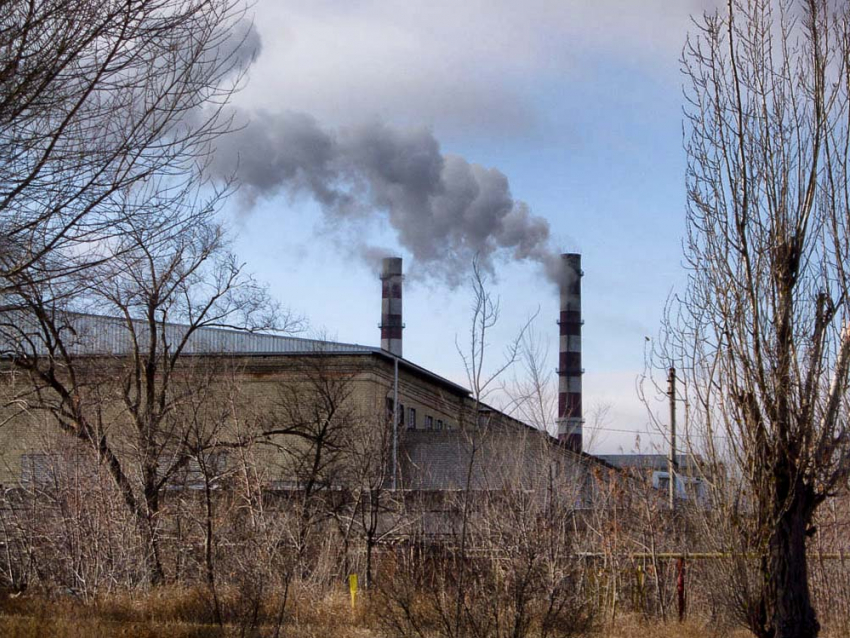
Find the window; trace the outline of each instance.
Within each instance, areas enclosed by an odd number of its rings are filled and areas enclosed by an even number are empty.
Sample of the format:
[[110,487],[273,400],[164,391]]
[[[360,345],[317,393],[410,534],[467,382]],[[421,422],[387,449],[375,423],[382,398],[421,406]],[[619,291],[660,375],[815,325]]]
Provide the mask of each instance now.
[[37,453],[35,454],[25,454],[21,456],[21,483],[31,487],[44,488],[53,484],[55,480],[55,459],[46,454]]
[[433,429],[433,417],[429,415],[428,415],[426,416],[425,417],[425,429],[429,430]]
[[[387,419],[389,423],[392,423],[394,410],[394,402],[391,397],[387,397],[386,401]],[[403,425],[405,421],[404,418],[404,409],[405,409],[403,404],[399,404],[398,421],[399,425]]]
[[408,429],[416,429],[416,412],[415,408],[410,407],[408,411]]
[[439,419],[437,419],[435,429],[438,431],[442,431],[444,426],[443,420]]

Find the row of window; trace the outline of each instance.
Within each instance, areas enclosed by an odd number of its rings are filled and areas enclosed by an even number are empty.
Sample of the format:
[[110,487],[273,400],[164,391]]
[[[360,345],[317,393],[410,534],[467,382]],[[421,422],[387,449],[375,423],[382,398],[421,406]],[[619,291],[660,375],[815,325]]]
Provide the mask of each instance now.
[[[406,410],[404,404],[399,404],[399,413],[398,415],[399,425],[405,425],[409,430],[417,429],[417,409],[409,406]],[[424,415],[423,429],[428,430],[440,431],[451,429],[450,425],[442,419],[436,419],[431,415]],[[387,399],[387,406],[388,412],[391,416],[393,409],[393,403],[392,399]]]

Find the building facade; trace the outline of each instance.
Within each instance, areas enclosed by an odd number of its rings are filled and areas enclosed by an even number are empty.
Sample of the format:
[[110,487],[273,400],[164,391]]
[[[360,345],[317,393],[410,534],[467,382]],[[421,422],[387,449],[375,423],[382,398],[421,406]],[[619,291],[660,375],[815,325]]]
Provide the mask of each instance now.
[[[270,489],[301,488],[305,466],[313,463],[311,476],[326,487],[346,485],[365,463],[387,488],[422,491],[500,489],[529,485],[542,476],[574,474],[578,503],[587,499],[589,469],[609,466],[581,451],[580,260],[574,255],[564,255],[566,273],[562,287],[560,388],[557,437],[551,436],[477,401],[469,390],[402,357],[402,274],[400,258],[385,259],[382,273],[381,347],[205,327],[194,331],[184,344],[180,362],[170,380],[176,393],[184,392],[187,400],[167,415],[166,431],[158,433],[158,454],[187,454],[174,443],[187,432],[196,430],[198,454],[204,446],[216,450],[215,471],[223,475],[236,464],[240,449],[251,445],[258,475]],[[72,434],[73,424],[58,422],[73,419],[47,386],[32,388],[27,374],[14,364],[22,335],[38,334],[38,326],[22,313],[7,324],[15,327],[2,336],[7,362],[3,369],[4,418],[0,433],[0,483],[7,486],[49,484],[59,462],[72,462],[79,447],[81,460],[93,442]],[[126,393],[132,373],[134,344],[147,339],[149,327],[118,318],[72,313],[61,318],[68,356],[76,360],[74,374],[88,376],[79,401],[91,401],[88,418],[102,424],[96,432],[105,438],[127,468],[150,461],[139,457],[138,433],[128,426]],[[188,328],[179,324],[161,324],[156,328],[164,342],[180,342]],[[184,471],[174,478],[175,486],[190,484],[199,461],[193,457],[180,465]],[[325,447],[323,460],[310,459],[317,440]],[[35,359],[42,355],[35,338],[27,338]]]

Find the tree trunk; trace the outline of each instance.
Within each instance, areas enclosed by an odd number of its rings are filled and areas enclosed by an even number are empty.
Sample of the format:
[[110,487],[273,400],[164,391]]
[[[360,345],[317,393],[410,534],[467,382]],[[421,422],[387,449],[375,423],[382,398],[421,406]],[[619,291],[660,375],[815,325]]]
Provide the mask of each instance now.
[[156,587],[165,583],[165,574],[162,564],[160,546],[160,540],[158,528],[159,508],[159,495],[150,485],[146,485],[145,494],[147,513],[146,526],[148,547],[148,563],[147,567],[151,585]]
[[155,528],[155,523],[150,522],[148,527],[149,531],[149,537],[148,541],[150,546],[150,550],[148,562],[148,568],[150,583],[153,587],[165,584],[165,575],[161,559],[159,543],[159,536]]
[[365,584],[365,589],[370,589],[372,585],[372,559],[374,544],[374,542],[371,536],[367,538],[366,547],[366,555]]
[[214,555],[215,548],[214,527],[214,518],[211,483],[207,468],[202,466],[204,470],[205,521],[205,534],[204,539],[206,580],[212,597],[214,621],[219,627],[223,626],[223,621],[220,602],[217,589]]
[[815,638],[821,629],[811,602],[808,578],[806,551],[806,531],[810,521],[814,498],[802,481],[798,480],[787,509],[780,515],[769,545],[768,580],[771,591],[768,600],[773,603],[772,618],[774,638]]

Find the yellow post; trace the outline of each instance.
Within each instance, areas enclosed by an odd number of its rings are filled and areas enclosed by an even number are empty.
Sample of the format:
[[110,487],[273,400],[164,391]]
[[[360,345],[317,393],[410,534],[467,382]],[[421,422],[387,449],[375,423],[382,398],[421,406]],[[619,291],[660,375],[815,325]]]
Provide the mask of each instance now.
[[644,570],[642,564],[638,563],[637,568],[638,599],[639,605],[643,608],[645,601],[644,587],[645,581],[645,575]]
[[351,574],[348,579],[351,601],[352,610],[354,610],[356,601],[356,597],[358,589],[358,580],[356,574]]

